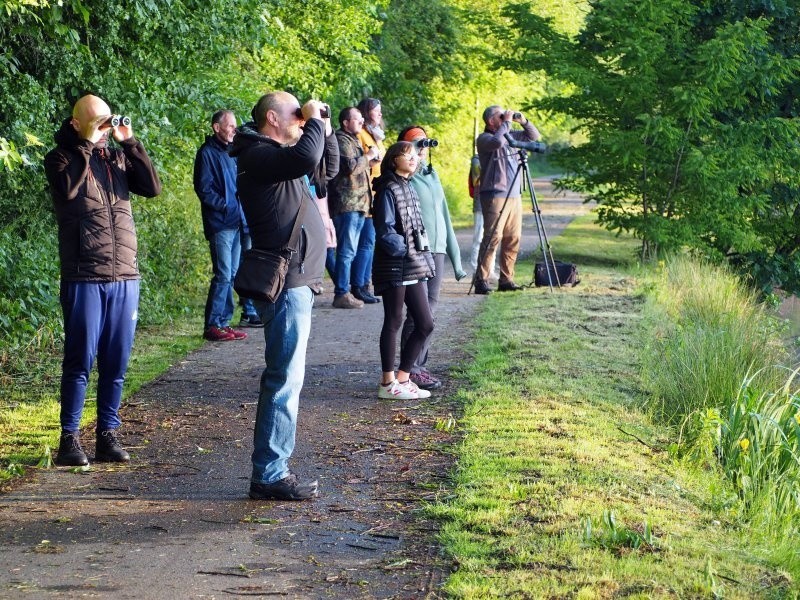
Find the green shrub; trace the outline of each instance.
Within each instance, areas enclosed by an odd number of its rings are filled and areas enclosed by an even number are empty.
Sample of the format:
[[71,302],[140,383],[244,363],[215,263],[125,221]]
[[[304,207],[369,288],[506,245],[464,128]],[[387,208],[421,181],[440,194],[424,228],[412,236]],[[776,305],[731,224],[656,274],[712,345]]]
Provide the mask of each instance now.
[[778,367],[787,357],[778,335],[779,325],[756,300],[755,292],[750,291],[726,269],[680,257],[668,262],[663,268],[648,305],[647,314],[651,326],[648,330],[647,352],[643,362],[643,380],[651,395],[651,406],[657,419],[681,427],[690,444],[697,436],[707,408],[727,406],[739,393],[743,381],[769,389],[778,388],[783,375]]
[[787,377],[785,368],[779,366],[789,358],[780,338],[780,326],[750,291],[727,270],[678,257],[663,268],[648,305],[649,338],[643,362],[643,380],[650,393],[650,403],[656,419],[674,425],[681,432],[676,446],[678,453],[709,468],[722,470],[738,495],[744,517],[772,531],[788,533],[794,530],[800,516],[800,401],[796,370]]

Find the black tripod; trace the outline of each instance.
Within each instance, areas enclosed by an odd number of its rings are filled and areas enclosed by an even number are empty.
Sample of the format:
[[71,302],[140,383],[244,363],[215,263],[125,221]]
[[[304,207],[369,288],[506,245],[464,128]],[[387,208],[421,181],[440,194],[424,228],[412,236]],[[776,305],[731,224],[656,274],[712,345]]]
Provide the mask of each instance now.
[[[549,287],[552,292],[554,282],[559,288],[561,285],[555,267],[555,260],[553,256],[551,246],[543,223],[540,209],[533,185],[528,163],[528,155],[526,149],[509,147],[508,151],[517,153],[518,164],[502,206],[497,218],[492,226],[491,233],[488,239],[493,239],[498,226],[507,207],[511,191],[521,173],[523,177],[523,186],[527,186],[530,197],[539,240],[539,246],[542,254]],[[484,246],[482,242],[478,260],[479,269],[482,264],[489,245]],[[471,293],[478,277],[477,269],[467,294]],[[534,262],[534,270],[531,284],[535,282],[535,271],[536,267]]]

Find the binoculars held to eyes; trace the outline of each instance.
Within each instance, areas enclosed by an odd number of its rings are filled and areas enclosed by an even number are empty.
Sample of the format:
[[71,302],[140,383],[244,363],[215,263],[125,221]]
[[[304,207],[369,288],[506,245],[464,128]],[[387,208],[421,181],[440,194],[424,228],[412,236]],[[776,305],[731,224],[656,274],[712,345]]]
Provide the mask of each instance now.
[[430,148],[438,146],[439,143],[438,140],[431,138],[423,138],[425,139],[417,140],[415,143],[418,148]]
[[[321,108],[320,113],[321,118],[330,118],[331,113],[330,106],[324,103]],[[299,119],[303,120],[304,118],[302,111],[302,109],[298,107],[293,114]]]
[[115,115],[111,115],[107,120],[102,123],[101,127],[107,127],[112,128],[120,126],[128,126],[131,124],[131,120],[129,116]]

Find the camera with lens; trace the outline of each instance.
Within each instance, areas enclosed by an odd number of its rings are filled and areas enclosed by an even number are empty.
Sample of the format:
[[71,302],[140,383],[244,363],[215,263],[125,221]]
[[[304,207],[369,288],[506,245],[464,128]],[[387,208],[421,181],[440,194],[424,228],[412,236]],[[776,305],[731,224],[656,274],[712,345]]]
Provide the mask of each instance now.
[[108,127],[112,128],[117,127],[121,125],[125,126],[129,126],[131,124],[131,120],[128,116],[116,115],[112,115],[101,125],[104,127]]
[[430,250],[428,236],[424,229],[421,230],[415,229],[412,230],[412,235],[415,249],[420,252]]
[[438,146],[439,143],[438,140],[431,138],[423,138],[425,139],[417,140],[415,143],[418,148],[430,148]]
[[536,141],[524,141],[516,139],[508,133],[504,135],[510,147],[537,153],[546,153],[546,144]]

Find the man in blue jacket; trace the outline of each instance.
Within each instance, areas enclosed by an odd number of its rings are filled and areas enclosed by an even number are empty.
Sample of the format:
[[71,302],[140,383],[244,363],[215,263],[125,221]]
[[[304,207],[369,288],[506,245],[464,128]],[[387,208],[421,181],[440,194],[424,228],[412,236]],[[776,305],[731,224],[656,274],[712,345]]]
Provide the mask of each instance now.
[[228,110],[218,110],[212,117],[211,124],[214,134],[209,136],[197,152],[194,165],[194,189],[200,200],[204,234],[209,243],[213,274],[210,285],[205,309],[204,338],[214,341],[226,341],[244,339],[248,335],[229,326],[234,313],[233,287],[232,283],[239,265],[241,246],[240,231],[244,223],[236,187],[237,168],[236,159],[229,156],[228,151],[236,132],[236,121],[233,112]]

